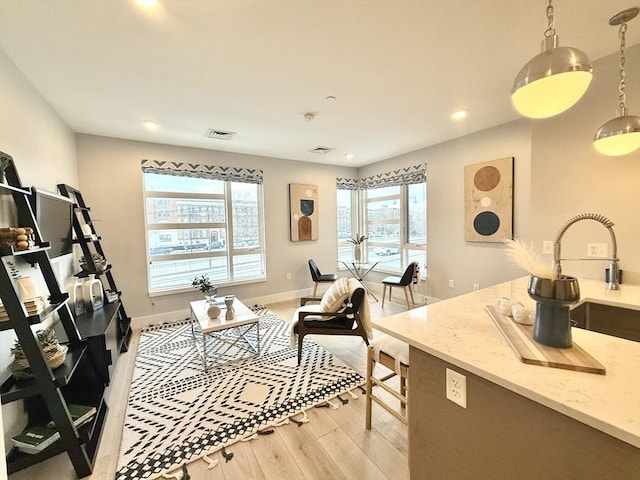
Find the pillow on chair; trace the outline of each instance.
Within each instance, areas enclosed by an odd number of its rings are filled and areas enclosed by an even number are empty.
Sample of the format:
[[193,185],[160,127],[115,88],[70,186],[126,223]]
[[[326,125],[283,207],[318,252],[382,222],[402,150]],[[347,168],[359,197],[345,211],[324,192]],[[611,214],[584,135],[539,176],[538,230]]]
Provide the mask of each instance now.
[[343,277],[335,281],[324,294],[320,303],[321,311],[326,312],[336,312],[342,307],[349,297],[351,292],[348,279]]

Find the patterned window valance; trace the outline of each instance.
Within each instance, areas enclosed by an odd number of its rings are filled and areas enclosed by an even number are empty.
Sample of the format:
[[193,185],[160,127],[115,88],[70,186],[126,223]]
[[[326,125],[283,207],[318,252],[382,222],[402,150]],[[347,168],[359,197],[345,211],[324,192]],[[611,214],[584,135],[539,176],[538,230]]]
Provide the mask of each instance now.
[[357,179],[341,178],[337,178],[336,183],[337,189],[346,190],[358,190],[359,180]]
[[254,169],[229,167],[197,164],[182,162],[173,162],[144,159],[141,162],[142,171],[146,173],[152,173],[168,175],[181,176],[248,183],[263,184],[263,174],[262,170]]
[[426,180],[426,164],[421,164],[392,171],[368,177],[358,179],[336,178],[337,189],[351,190],[373,188],[378,188],[390,186],[397,186],[424,183]]

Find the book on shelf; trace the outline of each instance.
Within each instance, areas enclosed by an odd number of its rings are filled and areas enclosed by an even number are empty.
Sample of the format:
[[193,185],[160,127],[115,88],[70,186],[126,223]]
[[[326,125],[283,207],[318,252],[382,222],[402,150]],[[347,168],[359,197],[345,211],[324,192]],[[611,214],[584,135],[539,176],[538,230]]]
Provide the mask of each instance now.
[[[67,408],[74,424],[74,426],[78,427],[89,421],[96,413],[96,408],[92,406],[81,405],[77,404],[68,404]],[[52,419],[47,425],[48,428],[53,428],[56,426]]]
[[59,432],[53,428],[49,428],[44,426],[39,426],[35,425],[27,428],[18,435],[14,436],[12,439],[13,444],[22,452],[32,454],[40,452],[52,444],[61,437],[60,436]]
[[[43,311],[45,307],[45,300],[41,297],[37,297],[35,298],[23,301],[23,304],[29,316],[36,315]],[[8,320],[8,314],[4,305],[0,303],[0,321],[4,320]]]

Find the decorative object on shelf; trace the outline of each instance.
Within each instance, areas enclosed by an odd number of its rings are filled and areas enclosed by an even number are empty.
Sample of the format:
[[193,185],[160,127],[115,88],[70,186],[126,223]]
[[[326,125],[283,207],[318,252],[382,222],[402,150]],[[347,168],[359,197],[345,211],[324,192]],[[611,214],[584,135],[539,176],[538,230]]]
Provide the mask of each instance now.
[[465,241],[474,242],[489,242],[496,243],[513,237],[513,171],[514,157],[508,157],[500,159],[464,166],[465,235]]
[[0,229],[0,244],[9,245],[16,251],[26,250],[35,248],[35,241],[33,229],[30,227],[4,227]]
[[[44,310],[46,303],[44,298],[41,296],[26,300],[22,302],[26,311],[28,316],[34,316],[40,314]],[[4,305],[0,303],[0,322],[9,320],[9,316]]]
[[215,297],[217,293],[217,287],[214,286],[209,279],[208,275],[204,274],[196,277],[192,280],[192,286],[200,290],[204,295],[207,303],[211,304],[215,304]]
[[22,275],[16,265],[12,261],[7,261],[10,270],[10,274],[15,281],[18,288],[18,292],[21,299],[24,302],[38,297],[37,287],[32,277]]
[[213,303],[215,304],[207,304],[205,305],[206,309],[206,312],[208,317],[213,319],[218,318],[221,312],[220,308],[217,304]]
[[103,307],[104,301],[102,284],[100,280],[96,278],[95,274],[89,274],[88,278],[83,285],[83,292],[85,307],[87,311],[94,310],[98,310]]
[[360,263],[362,254],[361,250],[361,246],[368,238],[367,236],[356,233],[356,236],[349,239],[348,242],[353,243],[354,245],[354,259]]
[[[91,254],[91,260],[92,260],[97,272],[100,272],[105,269],[107,265],[107,261],[100,253],[95,252]],[[90,268],[87,262],[87,258],[83,255],[79,260],[81,268],[85,271],[90,271]]]
[[69,287],[70,292],[71,306],[73,309],[74,315],[77,316],[84,314],[86,310],[85,305],[83,286],[85,284],[80,279],[76,278],[74,283]]
[[301,241],[318,240],[319,232],[318,205],[318,186],[305,184],[289,184],[290,220],[290,239],[294,242]]
[[4,156],[0,156],[0,183],[5,183],[5,171],[7,167],[11,165],[11,161],[10,158]]
[[527,63],[516,76],[511,92],[511,99],[514,106],[519,113],[529,118],[547,118],[560,114],[574,105],[584,94],[592,81],[592,68],[588,56],[581,50],[571,47],[560,47],[554,24],[555,20],[552,0],[547,0],[546,13],[548,24],[541,47],[541,52]]
[[619,31],[620,44],[619,93],[618,97],[619,105],[614,118],[603,124],[596,133],[594,137],[594,146],[601,154],[612,156],[618,156],[630,153],[640,148],[640,116],[628,115],[628,110],[626,106],[625,83],[625,36],[627,28],[627,22],[638,15],[640,8],[634,7],[625,10],[613,16],[609,21],[610,26],[620,26]]
[[514,321],[523,325],[533,325],[533,319],[528,309],[520,302],[517,302],[512,305],[511,313],[511,317],[512,315]]
[[93,234],[91,227],[89,224],[82,224],[81,226],[81,230],[84,236],[87,237],[91,237]]
[[[53,369],[58,367],[64,363],[68,349],[67,345],[60,345],[53,329],[49,329],[36,331],[36,334],[42,351],[48,366]],[[21,344],[16,340],[10,352],[14,356],[14,360],[9,367],[9,369],[15,377],[20,378],[31,376],[29,368],[29,363],[24,352]]]
[[226,308],[226,313],[225,317],[228,321],[229,320],[233,319],[235,311],[233,306],[235,299],[235,295],[227,295],[224,300]]

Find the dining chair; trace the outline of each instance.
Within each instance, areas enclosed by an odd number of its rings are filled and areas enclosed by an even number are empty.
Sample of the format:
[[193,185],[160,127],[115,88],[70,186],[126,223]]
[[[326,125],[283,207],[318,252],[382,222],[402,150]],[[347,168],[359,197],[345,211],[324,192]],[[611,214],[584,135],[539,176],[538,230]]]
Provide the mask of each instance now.
[[[407,385],[409,374],[409,347],[407,343],[388,335],[383,335],[372,340],[367,349],[366,392],[365,421],[366,429],[371,429],[372,402],[376,403],[382,407],[407,426],[409,411],[409,397],[407,389]],[[383,393],[379,395],[374,391],[374,387],[379,388],[400,401],[400,411],[391,407],[383,398],[388,396]],[[382,376],[373,375],[378,364],[383,365],[388,373]],[[394,389],[387,381],[397,376],[399,377],[399,389]]]
[[312,295],[314,298],[317,294],[318,283],[334,283],[337,279],[337,274],[322,274],[319,269],[316,263],[313,259],[309,259],[308,262],[313,282],[314,282],[314,287]]
[[389,287],[389,300],[391,300],[391,292],[393,287],[403,287],[408,309],[412,308],[409,303],[409,294],[411,297],[411,303],[415,305],[415,302],[411,285],[417,273],[417,262],[411,262],[401,277],[395,276],[391,276],[385,277],[382,281],[383,285],[382,304],[383,309],[384,305],[387,287]]

